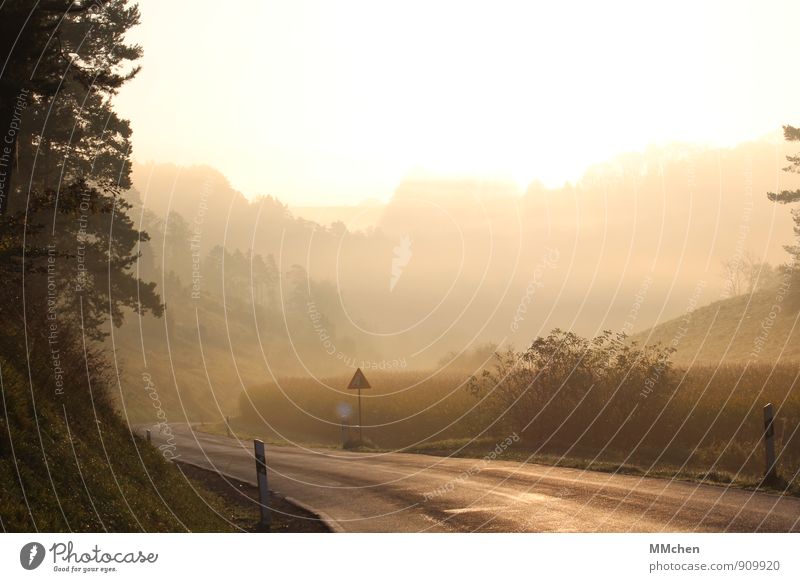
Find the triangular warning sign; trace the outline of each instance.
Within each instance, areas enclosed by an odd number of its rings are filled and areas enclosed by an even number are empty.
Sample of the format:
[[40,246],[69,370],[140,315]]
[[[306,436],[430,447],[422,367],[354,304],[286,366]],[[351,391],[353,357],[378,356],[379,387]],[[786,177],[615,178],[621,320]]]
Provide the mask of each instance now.
[[371,387],[365,376],[362,371],[358,368],[355,373],[348,386],[348,389],[367,389],[371,388]]

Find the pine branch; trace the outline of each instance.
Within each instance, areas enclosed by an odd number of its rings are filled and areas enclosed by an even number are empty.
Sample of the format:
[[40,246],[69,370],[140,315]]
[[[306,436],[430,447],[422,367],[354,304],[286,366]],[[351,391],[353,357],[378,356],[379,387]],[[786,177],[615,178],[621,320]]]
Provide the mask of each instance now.
[[792,191],[784,190],[778,193],[770,192],[767,193],[767,196],[770,201],[777,202],[782,204],[786,204],[793,203],[800,201],[800,190],[794,190]]

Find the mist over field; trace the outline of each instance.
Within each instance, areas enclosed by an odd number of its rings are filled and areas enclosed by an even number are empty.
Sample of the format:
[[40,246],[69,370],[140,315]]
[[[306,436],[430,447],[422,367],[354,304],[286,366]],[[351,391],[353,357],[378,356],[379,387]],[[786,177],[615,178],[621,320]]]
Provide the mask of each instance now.
[[[593,167],[579,183],[552,190],[535,183],[522,190],[511,184],[487,180],[412,177],[400,183],[388,204],[337,208],[334,221],[318,223],[290,209],[276,197],[264,196],[251,201],[231,188],[223,175],[209,167],[182,168],[158,164],[135,165],[129,200],[135,205],[132,214],[153,239],[141,247],[140,276],[155,281],[168,306],[166,326],[144,319],[145,346],[171,328],[181,340],[171,350],[194,359],[193,369],[201,368],[198,340],[210,351],[208,369],[224,369],[229,380],[213,383],[219,393],[238,392],[234,365],[250,383],[283,375],[328,375],[361,368],[415,370],[452,365],[485,345],[522,348],[556,327],[592,337],[607,328],[632,335],[683,314],[689,305],[700,306],[732,295],[723,263],[748,259],[774,265],[783,262],[783,245],[791,241],[791,217],[763,195],[767,190],[787,187],[795,182],[780,170],[786,147],[780,142],[760,141],[725,150],[679,146],[632,154]],[[119,332],[121,341],[140,342],[140,331],[132,324]],[[205,390],[202,373],[193,382]],[[331,215],[332,209],[320,209],[318,216]],[[190,399],[195,388],[184,389]]]
[[[214,168],[136,164],[129,199],[152,240],[141,247],[140,276],[154,281],[167,306],[165,322],[148,316],[113,333],[129,386],[136,387],[137,355],[145,345],[149,367],[173,416],[220,427],[232,416],[240,431],[264,433],[277,441],[340,444],[344,425],[357,425],[355,396],[345,387],[357,367],[373,379],[375,390],[365,392],[369,441],[374,446],[434,450],[438,441],[475,442],[521,427],[544,411],[575,420],[551,435],[522,430],[523,441],[543,453],[587,455],[603,442],[606,461],[704,468],[712,457],[719,471],[758,473],[755,402],[777,389],[785,417],[796,418],[792,379],[782,389],[772,385],[799,357],[793,330],[797,304],[788,301],[771,333],[762,333],[773,304],[788,294],[778,267],[786,261],[783,246],[791,242],[791,216],[763,194],[796,186],[796,178],[781,171],[790,150],[783,142],[767,139],[724,149],[676,145],[625,155],[590,168],[578,183],[550,189],[536,182],[523,189],[506,181],[415,175],[401,181],[389,203],[292,209],[272,195],[247,200]],[[590,338],[612,331],[624,339],[666,350],[671,372],[657,368],[630,385],[631,395],[613,404],[591,390],[584,413],[570,407],[567,386],[578,373],[568,366],[552,387],[555,402],[541,396],[511,425],[493,416],[500,410],[468,387],[485,372],[498,369],[497,353],[525,352],[536,338],[548,336],[555,329]],[[673,441],[674,453],[662,448],[672,423],[717,406],[710,394],[725,395],[727,427]],[[640,403],[637,421],[648,433],[598,433],[582,429],[620,421]],[[147,394],[129,388],[120,394],[130,414],[147,419]],[[733,450],[717,449],[744,429],[749,436]],[[494,390],[510,382],[500,373]],[[646,398],[657,384],[658,399]],[[622,417],[604,419],[612,409]],[[794,432],[782,436],[787,447]]]

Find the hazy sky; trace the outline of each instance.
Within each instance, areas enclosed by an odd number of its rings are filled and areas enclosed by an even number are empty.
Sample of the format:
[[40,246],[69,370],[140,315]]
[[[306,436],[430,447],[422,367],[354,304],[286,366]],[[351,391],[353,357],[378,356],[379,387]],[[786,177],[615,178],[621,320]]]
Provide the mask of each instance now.
[[272,194],[291,204],[351,204],[370,198],[388,199],[403,176],[420,169],[441,174],[489,174],[511,178],[523,185],[536,177],[551,185],[578,178],[589,164],[650,144],[681,140],[723,145],[776,133],[784,123],[800,123],[800,81],[796,72],[796,24],[800,19],[800,2],[613,2],[325,1],[140,0],[143,23],[130,38],[144,45],[143,72],[118,96],[118,110],[133,121],[135,159],[187,164],[207,163],[221,170],[245,195]]

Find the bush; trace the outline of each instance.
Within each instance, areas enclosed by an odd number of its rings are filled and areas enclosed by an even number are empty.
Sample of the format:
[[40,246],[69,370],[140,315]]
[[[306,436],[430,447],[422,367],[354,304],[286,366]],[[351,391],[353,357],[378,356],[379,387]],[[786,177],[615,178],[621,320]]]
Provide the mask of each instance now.
[[497,419],[502,433],[517,431],[530,447],[542,453],[592,457],[599,461],[632,463],[648,468],[662,469],[668,467],[755,477],[764,473],[762,407],[769,401],[776,407],[776,440],[780,471],[794,480],[800,466],[800,437],[796,430],[800,422],[800,398],[794,389],[798,378],[797,366],[787,363],[772,365],[730,364],[718,367],[700,366],[687,369],[675,369],[670,362],[671,350],[660,347],[640,347],[609,331],[591,341],[558,329],[545,338],[538,338],[523,354],[510,351],[496,356],[495,367],[472,379],[470,391],[489,406],[485,413]]

